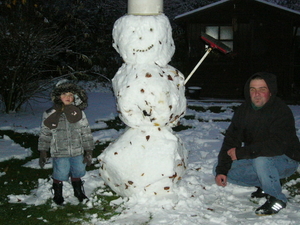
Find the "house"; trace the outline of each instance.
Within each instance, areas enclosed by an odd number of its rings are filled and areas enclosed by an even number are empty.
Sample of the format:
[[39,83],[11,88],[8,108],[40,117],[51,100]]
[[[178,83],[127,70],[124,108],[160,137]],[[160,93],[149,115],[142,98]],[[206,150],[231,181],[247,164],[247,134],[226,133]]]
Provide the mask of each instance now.
[[[232,53],[225,54],[215,49],[210,53],[187,83],[186,87],[201,87],[200,97],[242,99],[244,84],[249,77],[256,72],[263,71],[274,73],[277,76],[279,89],[278,94],[281,98],[289,100],[295,99],[299,101],[300,93],[300,12],[260,0],[222,0],[217,2],[194,10],[175,17],[175,22],[185,28],[186,32],[188,47],[188,54],[186,64],[191,71],[204,54],[207,47],[206,43],[200,38],[202,31],[232,48]],[[189,72],[183,71],[187,76]]]

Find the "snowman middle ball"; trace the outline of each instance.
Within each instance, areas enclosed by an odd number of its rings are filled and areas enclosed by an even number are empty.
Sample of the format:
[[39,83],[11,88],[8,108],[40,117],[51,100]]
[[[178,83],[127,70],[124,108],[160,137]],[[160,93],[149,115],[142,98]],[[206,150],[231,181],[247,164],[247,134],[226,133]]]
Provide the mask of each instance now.
[[140,127],[155,126],[159,127],[166,126],[176,126],[180,118],[185,115],[186,108],[186,104],[184,81],[184,77],[178,70],[173,67],[168,65],[164,67],[157,66],[133,65],[123,64],[123,65],[112,80],[113,84],[114,93],[117,99],[117,105],[120,117],[123,122],[129,126],[135,128]]

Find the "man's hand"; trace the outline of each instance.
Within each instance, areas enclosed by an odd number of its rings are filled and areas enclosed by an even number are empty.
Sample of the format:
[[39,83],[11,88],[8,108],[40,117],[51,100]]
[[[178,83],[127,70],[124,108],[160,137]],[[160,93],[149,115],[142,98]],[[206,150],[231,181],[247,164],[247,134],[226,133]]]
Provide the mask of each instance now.
[[222,174],[220,174],[216,176],[215,179],[216,184],[219,186],[225,187],[227,184],[227,176]]
[[236,153],[236,148],[231,148],[231,149],[227,151],[227,153],[231,158],[233,161],[236,160],[237,160]]

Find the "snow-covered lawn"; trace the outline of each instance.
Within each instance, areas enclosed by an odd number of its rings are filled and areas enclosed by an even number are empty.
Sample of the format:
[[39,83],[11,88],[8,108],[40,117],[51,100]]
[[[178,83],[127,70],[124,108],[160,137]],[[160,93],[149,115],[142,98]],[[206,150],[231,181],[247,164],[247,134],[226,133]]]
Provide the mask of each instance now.
[[[153,225],[164,224],[172,225],[211,224],[273,224],[287,225],[292,224],[299,224],[300,216],[300,196],[290,197],[287,207],[278,214],[271,216],[259,217],[254,214],[254,210],[265,202],[264,198],[253,202],[249,196],[256,188],[241,187],[231,184],[224,188],[220,187],[215,184],[212,172],[213,165],[216,163],[217,157],[223,138],[222,132],[226,129],[233,112],[232,107],[240,104],[236,102],[229,102],[217,103],[189,100],[189,106],[200,106],[208,109],[204,112],[188,109],[185,118],[181,119],[181,124],[192,128],[177,132],[189,151],[189,160],[187,172],[175,188],[176,194],[167,197],[135,198],[120,198],[112,202],[122,213],[113,217],[108,221],[103,221],[95,215],[91,215],[89,224],[149,224]],[[41,121],[42,112],[51,106],[50,102],[32,104],[33,111],[29,110],[22,112],[8,115],[0,113],[0,130],[11,130],[21,133],[29,133],[38,134]],[[85,110],[92,129],[107,128],[103,121],[114,119],[117,115],[114,95],[109,91],[102,90],[89,92],[89,107]],[[52,195],[49,189],[52,184],[51,179],[39,179],[37,188],[31,191],[31,195],[9,195],[9,202],[13,204],[22,202],[26,204],[39,205],[44,204]],[[89,172],[84,178],[85,182],[85,190],[90,200],[85,207],[97,208],[101,203],[96,196],[98,192],[104,195],[112,195],[112,192],[103,191],[105,187],[97,169]],[[0,138],[0,162],[14,158],[26,158],[32,154],[32,149],[26,149],[15,143],[6,135]],[[124,130],[104,129],[93,133],[95,141],[105,142],[115,140]],[[78,204],[77,200],[73,195],[72,189],[69,183],[65,182],[64,193],[66,203]],[[300,105],[290,105],[295,117],[298,137],[300,137]],[[33,159],[22,166],[29,167],[39,170],[38,159]],[[293,180],[284,185],[284,193],[289,196],[286,186],[291,185],[298,181]],[[210,109],[219,106],[223,109],[221,113],[214,113]],[[5,177],[5,172],[0,170],[0,176]],[[51,169],[51,159],[46,166]],[[95,163],[98,164],[94,155]]]

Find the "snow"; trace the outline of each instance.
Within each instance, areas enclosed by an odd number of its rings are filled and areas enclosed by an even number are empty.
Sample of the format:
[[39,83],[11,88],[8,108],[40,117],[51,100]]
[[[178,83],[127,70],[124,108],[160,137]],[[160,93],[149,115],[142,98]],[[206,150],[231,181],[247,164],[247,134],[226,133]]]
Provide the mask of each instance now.
[[[9,137],[5,135],[4,134],[1,140],[0,138],[0,147],[1,145],[0,151],[1,159],[0,157],[0,162],[8,160],[13,158],[16,159],[22,159],[32,155],[32,153],[30,149],[24,149],[19,145],[15,143]],[[10,149],[10,151],[7,151],[7,149]]]
[[[107,184],[118,194],[124,197],[131,197],[135,195],[139,197],[143,197],[143,195],[163,195],[172,193],[174,184],[181,178],[185,170],[185,165],[182,158],[187,159],[187,154],[180,139],[169,131],[166,127],[162,127],[159,132],[157,128],[154,127],[143,130],[131,128],[127,130],[112,144],[107,148],[103,154],[98,157],[101,161],[100,174]],[[186,155],[181,155],[181,153]]]
[[183,87],[184,76],[172,66],[160,67],[156,65],[146,65],[142,64],[138,65],[124,64],[119,70],[113,79],[113,85],[118,103],[118,109],[121,113],[121,118],[124,123],[131,127],[137,128],[150,127],[154,126],[159,127],[166,125],[171,126],[176,125],[181,116],[183,116],[186,108],[186,102],[184,94],[184,85]]
[[[90,224],[113,224],[117,225],[132,224],[142,224],[147,222],[152,225],[163,224],[187,225],[196,224],[250,224],[279,224],[277,225],[299,224],[300,196],[290,197],[287,208],[282,210],[278,215],[259,217],[254,214],[254,210],[264,202],[263,198],[257,202],[250,201],[250,194],[256,189],[252,187],[243,187],[231,184],[224,188],[215,184],[212,169],[217,159],[217,155],[223,139],[222,133],[228,126],[230,122],[217,122],[221,120],[231,119],[233,111],[230,107],[240,105],[236,102],[214,103],[192,100],[188,100],[188,106],[201,106],[207,108],[220,107],[224,110],[220,113],[215,113],[211,111],[197,112],[191,109],[187,110],[186,116],[194,115],[196,119],[181,119],[181,124],[192,126],[192,128],[178,132],[178,133],[189,152],[189,158],[188,167],[185,174],[175,187],[174,191],[177,195],[161,198],[157,197],[121,198],[111,202],[121,214],[113,217],[108,221],[103,221],[95,215],[90,216]],[[113,93],[102,89],[89,91],[89,106],[85,111],[92,127],[105,127],[103,121],[113,119],[117,114],[115,104],[116,102]],[[19,132],[37,133],[41,122],[42,112],[50,106],[50,102],[32,105],[34,111],[26,111],[10,115],[0,113],[0,130],[13,130]],[[9,195],[10,202],[37,205],[44,204],[52,195],[49,189],[53,183],[50,179],[38,179],[38,188],[31,190],[31,195]],[[113,195],[104,188],[104,182],[99,175],[98,169],[87,172],[85,179],[85,190],[90,200],[85,207],[101,207],[101,202],[96,195]],[[0,147],[0,161],[7,160],[14,157],[21,158],[29,156],[31,149],[25,149],[8,138],[2,137]],[[104,142],[114,140],[122,134],[124,130],[117,131],[112,129],[97,131],[93,133],[95,141]],[[70,183],[65,182],[64,189],[64,196],[67,203],[78,204],[78,200],[74,197]],[[300,105],[290,105],[295,117],[298,137],[300,136]],[[28,162],[23,166],[39,169],[38,158]],[[284,186],[284,193],[288,196],[286,187],[300,181],[291,181]],[[51,169],[51,159],[45,167]],[[5,176],[5,172],[1,172],[0,176]],[[94,163],[98,163],[94,155]],[[53,202],[52,208],[57,207]]]
[[[113,36],[114,41],[113,46],[126,63],[135,64],[137,63],[142,64],[153,64],[153,62],[160,66],[165,66],[171,59],[175,51],[175,47],[172,35],[172,30],[168,18],[162,14],[163,15],[151,16],[144,16],[126,15],[120,18],[114,23]],[[117,44],[121,43],[121,45]]]

